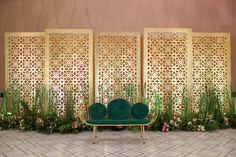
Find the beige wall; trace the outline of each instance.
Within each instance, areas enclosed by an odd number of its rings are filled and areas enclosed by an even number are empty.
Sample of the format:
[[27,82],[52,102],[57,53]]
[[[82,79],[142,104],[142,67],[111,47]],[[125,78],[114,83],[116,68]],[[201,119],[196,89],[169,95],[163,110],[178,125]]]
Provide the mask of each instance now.
[[144,27],[190,27],[196,32],[200,31],[207,32],[231,32],[232,48],[232,77],[233,89],[236,90],[236,6],[236,0],[0,0],[0,90],[4,89],[4,36],[4,32],[33,32],[37,31],[41,32],[48,28],[91,28],[97,31],[137,31],[142,33]]

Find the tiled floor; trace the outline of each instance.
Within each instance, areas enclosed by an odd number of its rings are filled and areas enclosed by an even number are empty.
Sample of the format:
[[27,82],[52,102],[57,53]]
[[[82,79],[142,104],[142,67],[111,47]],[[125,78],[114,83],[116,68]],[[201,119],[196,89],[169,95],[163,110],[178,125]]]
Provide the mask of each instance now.
[[15,156],[28,157],[39,156],[46,157],[63,156],[70,157],[74,156],[79,157],[94,157],[101,156],[116,157],[120,156],[125,157],[136,157],[134,156],[143,157],[163,157],[176,156],[197,157],[195,156],[204,157],[210,157],[214,156],[219,157],[236,157],[236,130],[230,129],[225,130],[221,130],[213,132],[188,132],[178,131],[166,133],[146,131],[146,133],[143,139],[140,138],[139,133],[133,133],[129,131],[106,131],[98,132],[97,144],[92,144],[92,132],[88,132],[88,131],[76,134],[69,134],[65,135],[57,134],[48,135],[35,132],[20,132],[16,130],[0,131],[0,157],[11,157]]

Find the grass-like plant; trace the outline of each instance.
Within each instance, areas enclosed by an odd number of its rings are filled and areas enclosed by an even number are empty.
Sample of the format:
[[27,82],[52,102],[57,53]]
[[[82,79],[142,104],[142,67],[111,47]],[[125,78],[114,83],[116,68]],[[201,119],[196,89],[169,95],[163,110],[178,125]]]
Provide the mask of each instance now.
[[171,93],[167,93],[169,94],[165,97],[166,101],[166,105],[165,103],[166,108],[163,114],[164,121],[166,122],[170,120],[171,119],[173,119],[173,107],[174,103],[173,98],[174,100],[174,95]]
[[154,99],[154,104],[156,107],[155,106],[156,110],[157,114],[158,112],[158,116],[156,120],[156,121],[151,127],[152,130],[160,130],[161,132],[164,123],[169,123],[170,120],[173,119],[173,106],[174,102],[173,99],[173,95],[172,93],[168,93],[166,97],[164,97],[166,103],[162,105],[166,107],[162,109],[160,94],[157,92],[156,94],[155,92]]
[[69,122],[72,122],[74,119],[74,107],[75,103],[74,98],[73,91],[68,91],[66,92],[66,96],[65,111],[65,120]]
[[21,94],[20,90],[16,87],[14,90],[6,89],[3,94],[3,99],[0,110],[2,111],[0,112],[11,112],[11,114],[16,115],[20,115],[20,104]]
[[157,91],[154,96],[154,100],[155,108],[156,111],[155,112],[159,115],[157,116],[161,116],[162,112],[161,103],[160,99],[160,95]]
[[126,97],[131,97],[135,95],[135,88],[133,84],[126,84],[128,85],[124,86],[124,92]]
[[1,104],[0,113],[0,128],[5,129],[14,128],[18,126],[19,124],[18,116],[19,118],[21,113],[20,110],[20,100],[21,94],[17,87],[15,86],[14,90],[6,89],[3,94],[3,99]]
[[200,95],[199,106],[199,111],[198,115],[202,118],[203,118],[210,114],[211,116],[212,114],[213,118],[217,118],[216,117],[221,115],[221,110],[220,106],[219,97],[215,89],[210,86],[205,85],[205,91]]
[[230,126],[233,128],[236,128],[236,120],[235,105],[233,101],[232,103],[231,94],[231,90],[229,90],[226,88],[225,87],[223,99],[221,105],[223,107],[222,109],[222,113],[223,117],[221,117],[221,128],[226,128]]
[[192,118],[191,113],[191,106],[190,108],[191,103],[191,99],[188,94],[187,90],[184,88],[182,94],[182,103],[181,114],[181,118],[183,122],[183,123],[187,124],[190,120]]
[[[223,96],[218,96],[218,90],[206,84],[205,91],[201,93],[198,103],[199,112],[191,112],[191,97],[185,88],[182,94],[182,108],[180,114],[175,113],[173,109],[175,102],[175,96],[173,93],[161,94],[157,92],[154,95],[149,93],[153,97],[142,99],[140,100],[147,104],[152,104],[153,108],[150,109],[152,113],[158,114],[158,117],[156,121],[150,128],[152,130],[162,130],[164,124],[169,127],[169,130],[181,129],[195,131],[208,131],[220,128],[226,128],[230,127],[236,128],[236,120],[235,107],[231,100],[231,91],[225,89],[225,92]],[[64,112],[63,116],[59,115],[56,107],[57,105],[57,101],[56,94],[42,86],[36,89],[32,100],[28,102],[26,100],[21,100],[21,93],[16,87],[15,90],[9,89],[4,92],[4,97],[0,109],[0,128],[4,129],[18,127],[22,129],[35,130],[41,131],[66,133],[79,132],[84,128],[80,119],[75,116],[75,95],[73,91],[65,91]],[[127,85],[125,89],[124,97],[134,96],[134,87],[131,85]],[[84,98],[84,102],[89,103],[88,98],[85,94]],[[130,127],[131,131],[138,131],[137,127]],[[146,94],[146,83],[143,87],[144,95]],[[101,86],[99,93],[102,93],[103,90]]]
[[199,124],[201,124],[201,126],[205,127],[206,130],[214,130],[219,128],[221,126],[219,126],[222,122],[223,117],[220,105],[220,101],[219,97],[217,93],[217,90],[210,86],[211,85],[206,85],[205,87],[205,91],[200,95],[199,104],[199,111],[196,115]]

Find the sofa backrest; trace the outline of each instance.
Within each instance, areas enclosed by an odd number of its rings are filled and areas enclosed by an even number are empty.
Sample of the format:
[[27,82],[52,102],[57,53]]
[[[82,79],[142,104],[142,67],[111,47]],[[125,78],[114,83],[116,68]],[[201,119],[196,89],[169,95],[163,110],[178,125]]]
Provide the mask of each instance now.
[[119,98],[120,99],[115,99],[109,102],[107,108],[108,117],[111,119],[126,119],[130,118],[131,112],[131,106],[129,102],[127,100]]
[[91,119],[104,119],[106,115],[106,109],[105,105],[104,105],[100,103],[95,103],[91,105],[90,105],[88,109],[89,115]]
[[107,108],[103,104],[99,103],[95,103],[89,106],[88,111],[91,119],[102,119],[106,117],[106,115],[111,119],[127,119],[131,118],[142,119],[147,118],[147,117],[149,110],[147,105],[141,102],[135,103],[137,104],[131,105],[127,100],[120,98],[118,99],[114,99],[108,103]]

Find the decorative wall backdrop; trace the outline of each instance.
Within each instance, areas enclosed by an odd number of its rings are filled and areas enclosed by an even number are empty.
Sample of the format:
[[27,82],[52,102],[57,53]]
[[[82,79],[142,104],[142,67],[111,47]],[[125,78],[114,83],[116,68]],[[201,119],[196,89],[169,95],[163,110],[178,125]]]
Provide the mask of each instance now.
[[20,91],[21,93],[21,97],[25,99],[26,101],[31,102],[35,92],[36,87],[44,84],[45,68],[45,33],[27,33],[23,32],[21,33],[6,33],[5,36],[5,64],[6,68],[5,81],[6,85],[4,85],[12,91],[9,92],[13,92]]
[[143,32],[143,27],[168,28],[192,28],[194,32],[227,32],[231,33],[232,49],[231,61],[232,61],[232,86],[234,93],[236,90],[236,8],[236,0],[124,0],[105,0],[101,1],[89,0],[0,0],[0,63],[2,63],[0,67],[0,92],[4,90],[5,66],[2,64],[5,62],[4,39],[4,32],[44,32],[45,29],[65,29],[86,28],[90,28],[98,32],[128,32],[132,31],[139,32]]
[[50,29],[46,31],[46,51],[47,53],[46,60],[47,58],[46,67],[48,70],[46,73],[46,79],[49,83],[49,89],[52,89],[54,95],[58,101],[58,107],[59,111],[64,111],[64,107],[66,95],[65,94],[70,91],[72,92],[75,99],[75,108],[78,113],[84,106],[80,105],[84,103],[85,97],[91,97],[93,94],[93,35],[92,30],[72,30],[60,29],[56,30]]
[[[230,92],[231,88],[231,68],[230,37],[230,33],[193,33],[193,59],[192,63],[193,71],[192,79],[193,79],[192,85],[193,91],[192,89],[193,99],[193,109],[196,109],[198,101],[202,92],[205,91],[205,86],[208,85],[213,87],[217,90],[220,97],[222,101],[224,101],[226,92]],[[225,108],[229,105],[225,104],[226,105],[221,107]]]
[[126,96],[137,96],[140,94],[141,72],[140,66],[141,62],[140,57],[140,33],[96,33],[95,48],[95,93],[96,97],[100,97],[106,101],[113,97]]
[[146,87],[145,93],[144,93],[146,97],[154,99],[154,96],[156,93],[160,94],[160,99],[165,109],[169,101],[173,98],[174,106],[174,110],[178,112],[181,110],[181,101],[183,90],[191,91],[191,65],[188,63],[191,63],[192,39],[191,33],[192,33],[191,29],[178,29],[158,28],[154,29],[150,28],[144,30],[144,66],[143,81]]
[[[5,33],[5,40],[6,57],[5,62],[6,70],[5,79],[6,85],[12,92],[17,90],[21,92],[21,97],[31,103],[35,92],[36,87],[46,84],[48,88],[53,91],[53,95],[58,104],[57,108],[60,113],[64,111],[67,92],[72,92],[75,102],[75,109],[78,114],[85,109],[84,102],[86,98],[99,97],[103,102],[107,103],[111,98],[129,96],[146,97],[154,100],[155,96],[159,95],[163,110],[172,100],[174,112],[181,112],[183,92],[190,93],[192,102],[192,109],[196,110],[201,93],[205,91],[205,86],[209,85],[216,88],[222,102],[227,99],[226,92],[231,91],[231,74],[230,33],[192,33],[192,29],[176,28],[147,28],[144,30],[143,53],[140,50],[140,34],[128,32],[124,33],[98,33],[93,37],[93,30],[85,29],[49,29],[44,33]],[[226,108],[227,104],[223,104],[222,108]],[[95,36],[95,43],[92,42]]]

